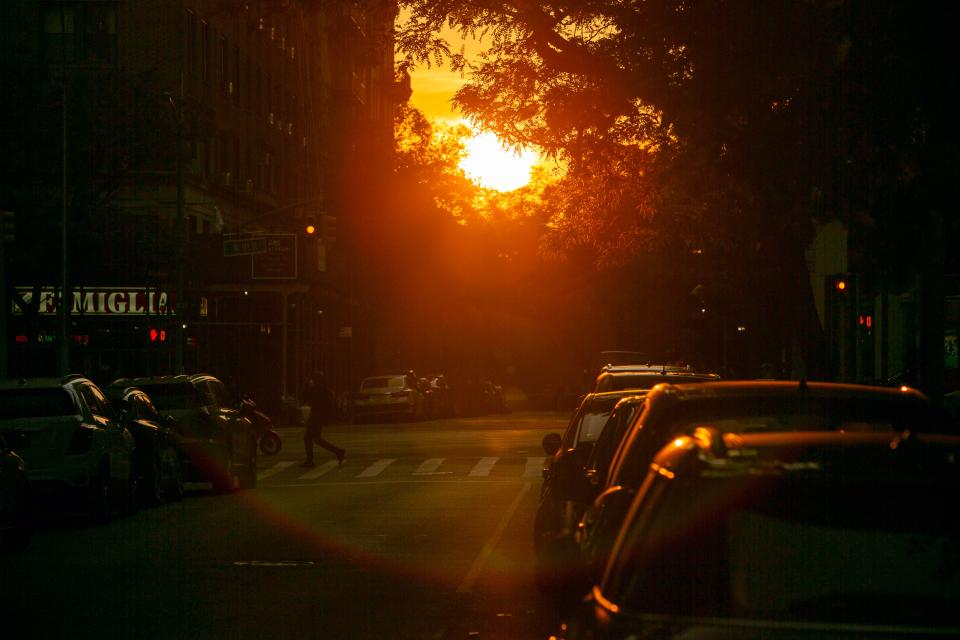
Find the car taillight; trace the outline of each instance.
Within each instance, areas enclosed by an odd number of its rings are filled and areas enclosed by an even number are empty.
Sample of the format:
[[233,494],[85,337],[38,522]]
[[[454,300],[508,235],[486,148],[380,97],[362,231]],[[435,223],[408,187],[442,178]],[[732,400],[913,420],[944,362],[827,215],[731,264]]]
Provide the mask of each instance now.
[[74,432],[72,436],[67,450],[67,454],[81,454],[86,453],[91,449],[93,440],[93,429],[89,427],[79,426]]

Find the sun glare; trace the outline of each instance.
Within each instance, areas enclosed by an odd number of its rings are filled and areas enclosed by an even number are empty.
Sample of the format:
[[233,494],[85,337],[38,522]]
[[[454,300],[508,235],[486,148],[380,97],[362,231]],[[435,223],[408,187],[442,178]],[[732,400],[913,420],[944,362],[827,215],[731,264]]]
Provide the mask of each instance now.
[[492,132],[484,132],[475,135],[466,142],[466,156],[460,161],[459,166],[471,180],[480,186],[501,191],[511,191],[519,188],[529,183],[532,167],[538,162],[538,156],[534,151],[527,149],[518,153],[504,147]]

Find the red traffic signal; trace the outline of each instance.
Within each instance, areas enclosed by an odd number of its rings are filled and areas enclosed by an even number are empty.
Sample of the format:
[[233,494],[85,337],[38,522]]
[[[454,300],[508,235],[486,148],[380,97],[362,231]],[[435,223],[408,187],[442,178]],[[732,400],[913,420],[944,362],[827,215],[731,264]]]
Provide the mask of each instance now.
[[148,331],[149,338],[151,342],[166,342],[166,329],[159,329],[152,327]]

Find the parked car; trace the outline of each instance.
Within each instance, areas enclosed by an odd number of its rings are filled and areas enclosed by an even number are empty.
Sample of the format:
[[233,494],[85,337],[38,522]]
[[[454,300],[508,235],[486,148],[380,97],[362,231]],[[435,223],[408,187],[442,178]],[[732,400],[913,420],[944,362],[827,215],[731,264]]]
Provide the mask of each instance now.
[[906,431],[934,433],[960,433],[954,421],[919,392],[908,388],[895,389],[848,384],[798,381],[723,381],[706,384],[660,384],[648,392],[643,411],[635,417],[614,456],[603,489],[580,519],[575,536],[581,559],[589,572],[599,570],[608,555],[627,509],[646,474],[647,469],[654,455],[673,438],[691,433],[697,426],[711,426],[724,433],[787,432],[802,430],[895,433]]
[[550,591],[564,580],[564,565],[568,559],[567,545],[583,510],[589,503],[584,492],[586,488],[582,481],[585,464],[615,405],[626,396],[630,395],[630,391],[587,394],[573,414],[563,434],[549,434],[543,438],[542,445],[546,455],[539,504],[534,523],[534,545],[537,562],[537,583],[543,590]]
[[636,365],[605,366],[598,375],[594,387],[594,392],[612,391],[626,389],[649,389],[662,382],[678,383],[716,381],[720,379],[719,374],[696,372],[690,367],[645,364]]
[[354,415],[356,419],[378,416],[401,416],[411,420],[421,420],[424,416],[424,396],[420,390],[417,376],[411,372],[387,374],[368,377],[362,380],[359,390],[354,400]]
[[22,458],[25,464],[31,494],[43,502],[50,500],[64,500],[64,504],[73,505],[78,495],[89,516],[98,521],[111,519],[116,507],[130,513],[137,508],[137,478],[134,461],[135,442],[129,430],[124,428],[104,394],[93,382],[82,376],[74,374],[61,378],[0,379],[0,427],[8,446]]
[[8,444],[2,432],[0,432],[0,549],[10,550],[23,548],[28,544],[32,534],[32,517],[27,474],[24,461]]
[[161,415],[148,395],[140,388],[108,385],[104,390],[113,407],[118,412],[120,421],[131,433],[135,442],[135,466],[142,500],[151,506],[159,504],[164,500],[181,500],[184,492],[180,437],[175,428],[175,420]]
[[960,604],[960,576],[956,564],[960,525],[951,508],[960,479],[960,436],[888,431],[834,431],[722,434],[714,427],[700,427],[690,436],[679,436],[656,455],[624,520],[602,575],[590,585],[586,599],[569,617],[557,636],[563,640],[650,638],[727,638],[748,639],[957,637],[960,631],[956,613]]
[[255,488],[257,481],[257,435],[249,420],[241,416],[235,400],[220,380],[209,374],[191,374],[118,379],[111,383],[111,387],[126,389],[133,386],[147,393],[164,419],[172,419],[180,448],[183,480],[187,482],[211,482],[218,492],[230,492],[236,487],[243,489]]

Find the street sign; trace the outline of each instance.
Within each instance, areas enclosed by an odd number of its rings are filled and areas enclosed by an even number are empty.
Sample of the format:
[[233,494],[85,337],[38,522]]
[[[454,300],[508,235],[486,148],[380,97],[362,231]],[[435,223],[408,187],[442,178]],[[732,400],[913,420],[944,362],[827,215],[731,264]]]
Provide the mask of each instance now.
[[268,234],[263,236],[267,241],[267,250],[251,257],[251,278],[256,279],[297,279],[297,236],[293,234]]
[[267,237],[254,237],[238,239],[229,239],[223,241],[223,253],[224,257],[228,257],[264,253],[268,251],[268,242]]

